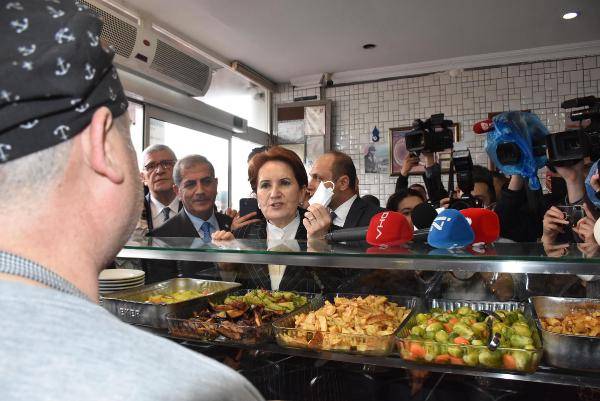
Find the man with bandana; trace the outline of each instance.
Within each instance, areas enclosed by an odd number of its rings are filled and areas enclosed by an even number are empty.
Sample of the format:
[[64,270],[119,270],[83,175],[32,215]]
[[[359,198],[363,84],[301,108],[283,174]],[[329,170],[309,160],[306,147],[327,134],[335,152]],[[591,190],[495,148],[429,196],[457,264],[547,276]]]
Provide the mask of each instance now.
[[0,221],[0,309],[3,315],[3,325],[0,331],[0,400],[165,400],[262,400],[261,396],[251,384],[237,373],[213,360],[121,322],[98,305],[98,273],[113,259],[132,231],[140,212],[141,196],[136,158],[128,132],[127,101],[112,62],[113,54],[99,42],[101,22],[82,5],[69,0],[0,1],[0,188]]

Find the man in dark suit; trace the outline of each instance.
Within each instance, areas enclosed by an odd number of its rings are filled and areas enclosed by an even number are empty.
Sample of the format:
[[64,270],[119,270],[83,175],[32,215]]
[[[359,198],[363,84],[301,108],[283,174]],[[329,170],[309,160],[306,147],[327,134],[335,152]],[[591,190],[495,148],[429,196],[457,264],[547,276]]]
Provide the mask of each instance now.
[[[161,226],[151,231],[149,235],[155,237],[181,237],[200,238],[206,243],[210,243],[212,233],[219,230],[230,230],[232,221],[230,217],[215,210],[215,201],[218,190],[218,180],[215,176],[214,168],[210,161],[203,156],[197,155],[190,155],[176,162],[173,170],[174,190],[176,195],[181,199],[183,206],[180,212]],[[210,263],[195,263],[177,263],[177,270],[169,273],[173,276],[186,277],[205,277],[205,274],[200,274],[201,271],[215,266]]]
[[335,184],[333,197],[329,206],[332,210],[333,224],[332,229],[360,227],[363,226],[368,226],[371,219],[374,215],[384,210],[384,209],[365,201],[358,196],[358,183],[355,165],[352,160],[347,154],[337,151],[330,151],[318,158],[311,169],[308,190],[312,196],[321,182],[331,181]]
[[142,181],[149,191],[144,198],[144,207],[136,229],[142,231],[144,234],[159,227],[176,214],[182,209],[182,205],[173,188],[173,168],[177,160],[175,154],[168,146],[161,144],[156,144],[148,147],[144,150],[142,155],[143,163],[141,174]]

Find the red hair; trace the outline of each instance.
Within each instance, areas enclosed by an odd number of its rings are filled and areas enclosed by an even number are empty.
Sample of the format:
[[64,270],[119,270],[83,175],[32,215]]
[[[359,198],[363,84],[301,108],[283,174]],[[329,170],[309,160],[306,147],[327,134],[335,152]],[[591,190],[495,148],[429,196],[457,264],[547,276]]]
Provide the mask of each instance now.
[[250,184],[253,191],[256,192],[259,171],[267,162],[274,161],[282,162],[288,165],[292,170],[295,178],[301,188],[308,185],[307,173],[301,160],[295,152],[280,146],[275,146],[266,151],[256,154],[250,161],[248,167],[248,175]]

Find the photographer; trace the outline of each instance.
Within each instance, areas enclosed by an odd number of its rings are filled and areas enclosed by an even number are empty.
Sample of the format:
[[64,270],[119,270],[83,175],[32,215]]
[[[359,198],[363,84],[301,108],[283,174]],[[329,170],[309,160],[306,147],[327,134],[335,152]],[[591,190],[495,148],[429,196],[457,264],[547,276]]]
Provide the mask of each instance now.
[[[426,190],[427,200],[433,203],[437,203],[442,199],[449,196],[442,183],[441,168],[439,164],[435,162],[433,153],[423,152],[423,155],[425,159],[425,173],[421,176],[425,184]],[[401,172],[396,182],[395,193],[408,188],[422,192],[421,188],[416,188],[416,186],[421,184],[414,184],[409,187],[408,178],[410,171],[419,164],[419,157],[413,154],[409,154],[409,156],[404,160]]]
[[501,229],[501,236],[520,242],[535,242],[540,236],[545,244],[553,243],[557,235],[564,232],[561,226],[568,223],[563,213],[556,206],[580,205],[583,201],[583,196],[585,191],[584,182],[584,168],[583,159],[574,165],[570,166],[556,167],[557,172],[565,181],[567,192],[567,197],[558,201],[552,196],[542,196],[540,207],[545,213],[543,221],[539,220],[536,216],[532,214],[527,203],[527,197],[524,179],[520,176],[512,175],[508,186],[503,189],[501,197],[496,206],[496,211],[500,217]]
[[[582,159],[574,165],[566,167],[555,167],[559,174],[565,179],[567,190],[567,198],[559,204],[550,205],[544,216],[543,224],[542,241],[545,244],[554,244],[559,238],[561,242],[580,242],[582,238],[579,235],[576,230],[571,230],[566,227],[572,219],[579,218],[579,216],[569,215],[565,211],[561,210],[556,206],[567,206],[582,205],[585,191],[584,178],[584,163]],[[564,234],[560,238],[559,234]]]

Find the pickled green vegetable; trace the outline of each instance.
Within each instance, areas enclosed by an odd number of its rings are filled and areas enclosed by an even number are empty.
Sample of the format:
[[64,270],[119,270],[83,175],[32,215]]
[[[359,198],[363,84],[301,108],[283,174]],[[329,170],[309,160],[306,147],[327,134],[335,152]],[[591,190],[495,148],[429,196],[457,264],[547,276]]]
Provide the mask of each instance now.
[[436,342],[445,343],[448,341],[449,336],[447,332],[443,330],[439,330],[441,331],[436,332],[435,337]]
[[[421,313],[416,316],[418,324],[410,329],[409,340],[417,340],[400,353],[407,359],[442,364],[466,365],[474,367],[478,366],[487,368],[526,371],[530,370],[537,360],[534,353],[537,349],[533,338],[534,332],[529,325],[528,321],[521,311],[497,311],[493,316],[475,311],[468,307],[462,307],[452,311],[443,311],[437,308],[430,313]],[[492,331],[500,335],[500,347],[493,352],[486,347],[490,336],[488,324],[491,319]]]

